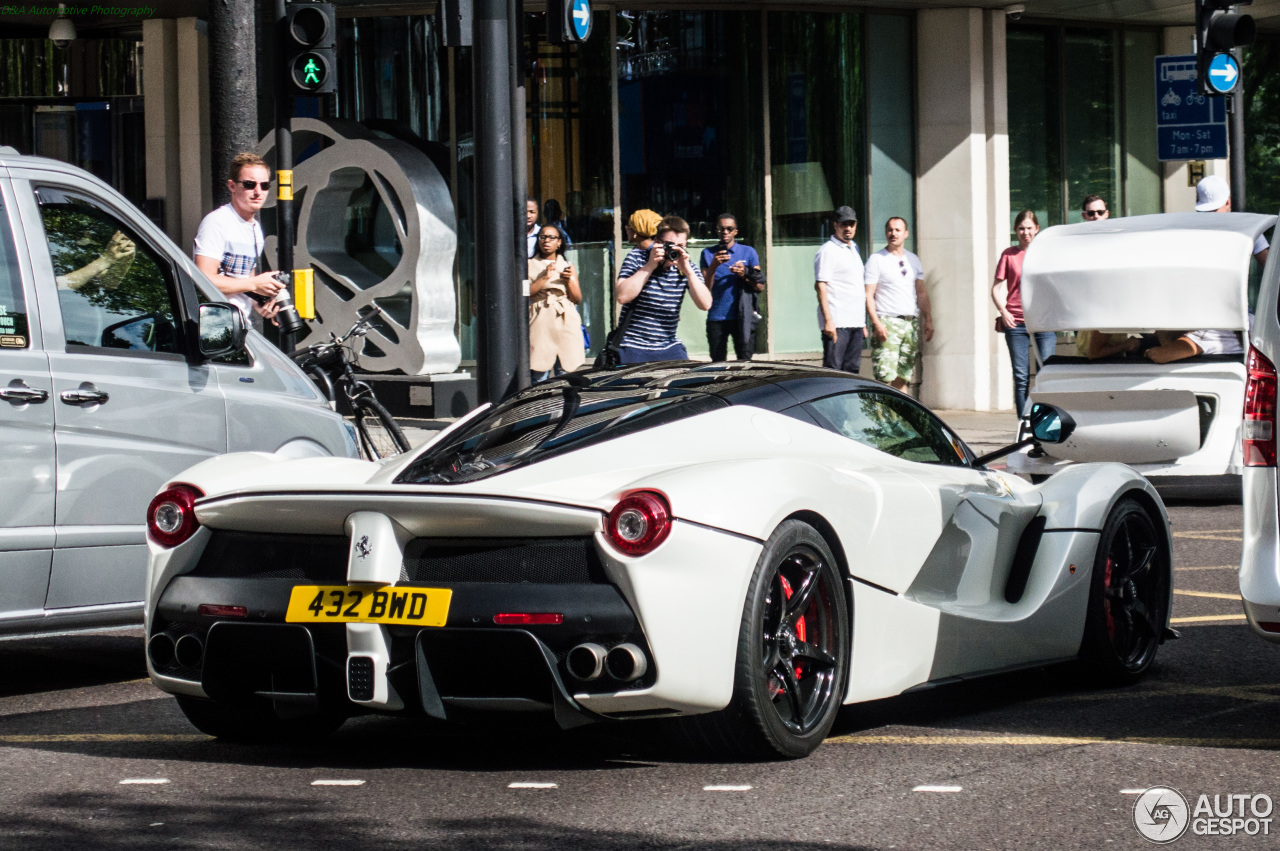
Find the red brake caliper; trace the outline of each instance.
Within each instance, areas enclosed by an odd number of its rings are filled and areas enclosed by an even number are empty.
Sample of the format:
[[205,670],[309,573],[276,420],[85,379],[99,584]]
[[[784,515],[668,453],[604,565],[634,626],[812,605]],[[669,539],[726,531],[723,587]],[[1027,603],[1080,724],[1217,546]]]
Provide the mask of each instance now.
[[[795,631],[797,639],[801,641],[807,641],[805,617],[803,616],[796,622]],[[785,576],[780,576],[781,585],[786,599],[790,599],[793,594],[793,590]],[[795,673],[797,680],[801,677],[801,669],[797,666]]]
[[1105,565],[1104,582],[1104,607],[1109,638],[1114,641],[1115,627],[1112,612],[1111,601],[1106,592],[1110,590],[1113,564],[1112,560],[1108,558]]

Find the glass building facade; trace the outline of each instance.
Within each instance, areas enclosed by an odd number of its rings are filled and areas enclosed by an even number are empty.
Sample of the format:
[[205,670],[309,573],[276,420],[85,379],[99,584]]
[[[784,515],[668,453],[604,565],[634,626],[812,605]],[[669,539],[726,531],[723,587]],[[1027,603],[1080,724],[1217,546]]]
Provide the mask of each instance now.
[[1010,24],[1007,30],[1008,103],[1011,210],[1034,209],[1042,227],[1081,221],[1082,198],[1095,194],[1105,198],[1113,215],[1137,215],[1162,211],[1161,167],[1156,158],[1154,60],[1159,51],[1159,31],[1112,28],[1088,28],[1052,25]]

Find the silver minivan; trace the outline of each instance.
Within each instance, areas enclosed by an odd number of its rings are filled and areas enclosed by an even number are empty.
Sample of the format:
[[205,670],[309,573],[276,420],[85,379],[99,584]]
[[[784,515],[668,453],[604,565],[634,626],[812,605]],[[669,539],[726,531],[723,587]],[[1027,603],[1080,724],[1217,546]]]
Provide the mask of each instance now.
[[276,452],[292,456],[358,455],[353,432],[289,359],[256,332],[246,334],[237,310],[221,303],[222,297],[182,251],[120,194],[83,170],[54,160],[18,155],[12,148],[0,148],[0,637],[141,624],[147,557],[145,515],[150,500],[175,474],[211,456],[232,451]]

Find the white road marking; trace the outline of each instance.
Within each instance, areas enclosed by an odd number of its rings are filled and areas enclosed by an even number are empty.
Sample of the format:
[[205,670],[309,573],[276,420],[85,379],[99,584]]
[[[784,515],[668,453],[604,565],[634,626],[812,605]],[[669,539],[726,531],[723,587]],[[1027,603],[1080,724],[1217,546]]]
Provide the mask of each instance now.
[[550,782],[512,782],[507,787],[511,789],[551,789],[558,788],[558,784]]
[[1136,788],[1132,789],[1124,789],[1120,790],[1120,794],[1125,795],[1140,795],[1147,791],[1145,788]]
[[317,779],[310,784],[313,786],[359,786],[364,785],[367,781],[360,779]]
[[750,791],[753,787],[750,785],[735,785],[722,784],[718,785],[708,785],[703,787],[703,791],[722,792],[735,792]]
[[158,826],[162,826],[166,823],[160,822],[156,822],[158,823],[152,823],[149,825],[153,827]]
[[119,781],[119,785],[160,785],[169,783],[168,778],[128,778]]
[[916,792],[955,793],[962,791],[962,786],[938,785],[917,785],[911,791]]

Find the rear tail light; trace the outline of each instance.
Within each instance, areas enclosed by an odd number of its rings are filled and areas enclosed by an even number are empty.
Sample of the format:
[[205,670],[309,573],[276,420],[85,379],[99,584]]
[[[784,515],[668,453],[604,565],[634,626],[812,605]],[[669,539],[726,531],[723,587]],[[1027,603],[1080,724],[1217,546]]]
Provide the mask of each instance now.
[[493,620],[495,624],[504,625],[558,625],[563,623],[564,619],[563,614],[557,613],[500,613],[494,615]]
[[1242,453],[1245,466],[1256,467],[1276,467],[1276,430],[1277,378],[1276,367],[1256,348],[1250,347],[1247,363],[1248,374],[1242,426]]
[[627,555],[643,555],[653,550],[663,542],[670,532],[671,524],[671,509],[665,496],[658,491],[637,491],[626,495],[609,514],[606,520],[606,532],[610,541],[618,550]]
[[167,489],[155,497],[150,504],[147,513],[147,526],[150,537],[159,544],[165,547],[175,547],[189,539],[200,526],[194,512],[194,502],[205,494],[191,485],[179,484]]

